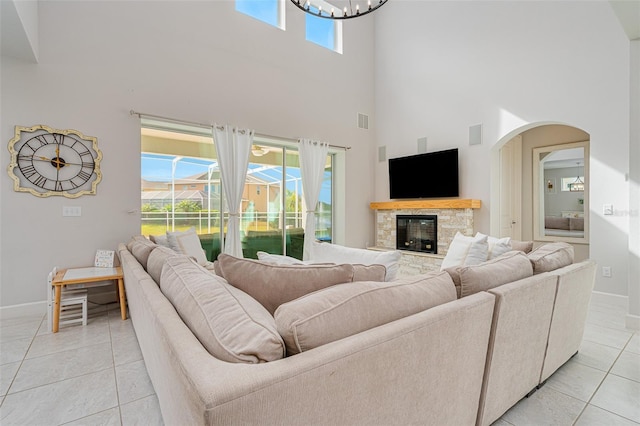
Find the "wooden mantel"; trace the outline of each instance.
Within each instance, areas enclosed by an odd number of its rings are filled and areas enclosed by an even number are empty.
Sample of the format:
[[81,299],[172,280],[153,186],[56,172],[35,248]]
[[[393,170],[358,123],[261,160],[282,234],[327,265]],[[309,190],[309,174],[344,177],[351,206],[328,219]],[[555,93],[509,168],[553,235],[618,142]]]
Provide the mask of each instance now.
[[436,200],[418,200],[400,201],[378,202],[370,202],[370,208],[374,210],[388,210],[411,209],[465,209],[469,208],[473,209],[477,209],[481,208],[481,200],[473,199],[440,199]]

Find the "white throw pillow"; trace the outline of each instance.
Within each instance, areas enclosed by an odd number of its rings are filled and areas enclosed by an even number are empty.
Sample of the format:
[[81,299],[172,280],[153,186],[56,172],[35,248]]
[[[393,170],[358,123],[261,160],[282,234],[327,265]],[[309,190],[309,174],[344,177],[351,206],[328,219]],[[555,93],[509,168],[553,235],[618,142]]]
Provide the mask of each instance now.
[[355,264],[370,265],[378,264],[385,266],[386,270],[385,281],[391,281],[395,279],[399,268],[399,261],[402,254],[398,251],[379,251],[341,246],[336,244],[313,242],[310,257],[310,261],[317,263]]
[[280,265],[303,265],[307,263],[292,257],[288,256],[266,253],[268,252],[258,251],[257,254],[259,260],[270,263]]
[[455,266],[467,266],[479,264],[487,260],[488,254],[488,237],[484,235],[473,237],[465,236],[457,232],[449,247],[449,249],[441,265],[441,270]]
[[167,239],[169,243],[169,247],[178,253],[190,256],[196,259],[197,263],[203,266],[208,263],[205,253],[202,247],[198,235],[193,227],[186,231],[167,232]]
[[[495,258],[505,253],[514,250],[511,246],[511,237],[498,238],[490,236],[486,236],[488,237],[488,255],[487,260]],[[479,232],[474,236],[477,238],[485,235]]]

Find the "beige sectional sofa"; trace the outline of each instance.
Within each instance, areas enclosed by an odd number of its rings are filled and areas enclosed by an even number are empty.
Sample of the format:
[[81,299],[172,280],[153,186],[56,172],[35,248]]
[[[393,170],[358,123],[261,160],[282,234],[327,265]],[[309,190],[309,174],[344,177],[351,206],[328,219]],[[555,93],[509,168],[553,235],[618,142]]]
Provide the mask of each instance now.
[[[360,282],[334,285],[280,305],[274,314],[289,353],[302,352],[265,362],[240,362],[224,360],[203,339],[202,322],[195,326],[189,313],[199,308],[180,302],[190,293],[208,291],[213,286],[236,300],[238,290],[227,289],[225,280],[214,275],[213,265],[199,265],[188,260],[173,259],[177,254],[140,239],[117,248],[123,269],[130,315],[166,424],[322,424],[333,425],[376,424],[485,425],[497,420],[505,411],[541,383],[576,352],[581,340],[596,268],[591,260],[554,269],[558,257],[557,250],[551,255],[530,254],[531,276],[504,283],[489,277],[496,285],[482,284],[492,272],[483,265],[464,267],[450,275],[442,271],[424,277],[425,288],[420,288],[420,276],[389,283]],[[295,333],[308,333],[292,340],[279,326],[302,314],[306,321],[326,312],[333,316],[321,323],[305,322],[310,326],[295,329]],[[405,287],[410,299],[431,298],[423,307],[414,304],[414,309],[392,316]],[[215,337],[217,346],[232,341],[252,339],[229,327]],[[456,299],[455,278],[470,294]],[[324,327],[333,338],[317,342],[314,333],[320,333]],[[176,296],[175,280],[186,282],[182,295]],[[470,276],[479,283],[477,291],[469,291]],[[201,280],[201,287],[190,287],[190,283]],[[340,321],[341,316],[352,314],[348,321]],[[515,257],[511,251],[505,258]],[[217,327],[214,320],[208,326]]]

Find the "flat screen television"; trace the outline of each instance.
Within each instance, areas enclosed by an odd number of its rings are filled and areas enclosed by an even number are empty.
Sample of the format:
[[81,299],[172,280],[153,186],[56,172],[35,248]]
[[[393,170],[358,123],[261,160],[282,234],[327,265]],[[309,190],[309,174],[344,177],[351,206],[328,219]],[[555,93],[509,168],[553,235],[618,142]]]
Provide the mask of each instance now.
[[390,199],[405,199],[451,197],[459,197],[458,149],[447,150],[389,159],[389,175]]

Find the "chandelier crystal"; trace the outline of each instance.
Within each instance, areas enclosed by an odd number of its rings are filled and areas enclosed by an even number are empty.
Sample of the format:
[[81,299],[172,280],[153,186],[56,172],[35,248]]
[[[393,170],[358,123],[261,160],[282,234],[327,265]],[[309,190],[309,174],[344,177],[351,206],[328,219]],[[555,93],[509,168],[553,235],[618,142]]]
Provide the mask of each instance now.
[[317,17],[340,20],[343,19],[349,19],[363,16],[376,10],[386,3],[389,0],[332,0],[328,1],[318,0],[290,0],[294,5],[305,12]]

